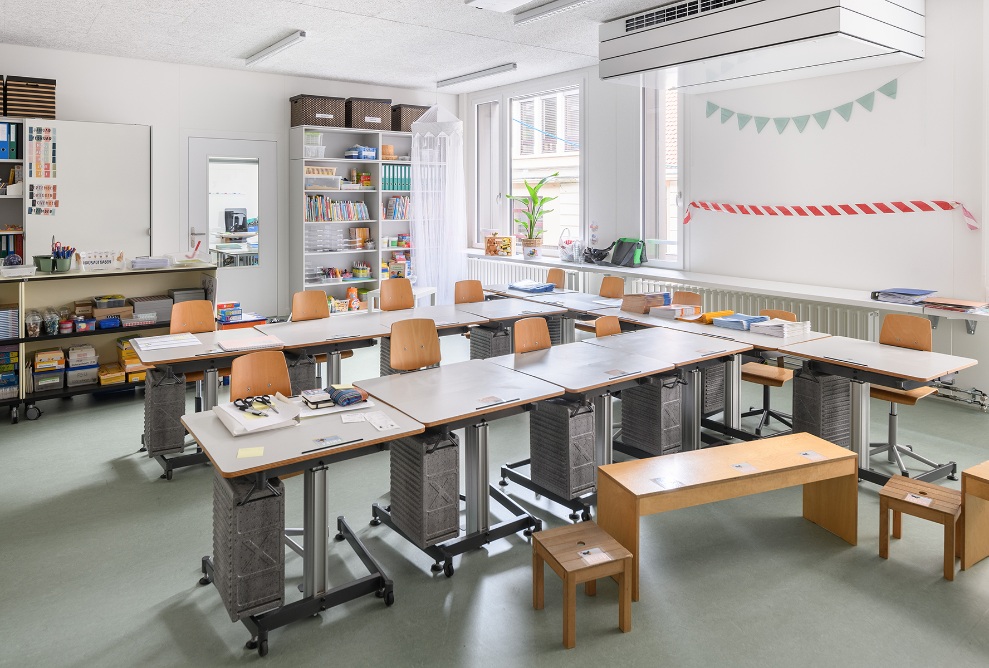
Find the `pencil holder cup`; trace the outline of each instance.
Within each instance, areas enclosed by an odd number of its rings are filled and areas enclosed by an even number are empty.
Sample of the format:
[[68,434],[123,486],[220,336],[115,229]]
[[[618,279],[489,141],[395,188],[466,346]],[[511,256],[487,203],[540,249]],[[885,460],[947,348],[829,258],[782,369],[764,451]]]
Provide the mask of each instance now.
[[54,258],[50,256],[35,255],[34,258],[35,265],[40,272],[50,273],[54,271]]
[[55,264],[55,272],[66,272],[70,270],[72,259],[70,258],[58,258],[54,260]]

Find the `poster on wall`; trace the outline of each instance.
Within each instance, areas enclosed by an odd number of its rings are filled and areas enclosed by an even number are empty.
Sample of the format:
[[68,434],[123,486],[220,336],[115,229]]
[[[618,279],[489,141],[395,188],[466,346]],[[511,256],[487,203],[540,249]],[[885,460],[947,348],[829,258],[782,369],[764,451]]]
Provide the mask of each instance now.
[[57,192],[57,154],[56,131],[54,127],[29,125],[26,160],[29,178],[37,180],[45,179],[51,183],[39,184],[28,184],[28,215],[47,216],[54,216],[60,204]]

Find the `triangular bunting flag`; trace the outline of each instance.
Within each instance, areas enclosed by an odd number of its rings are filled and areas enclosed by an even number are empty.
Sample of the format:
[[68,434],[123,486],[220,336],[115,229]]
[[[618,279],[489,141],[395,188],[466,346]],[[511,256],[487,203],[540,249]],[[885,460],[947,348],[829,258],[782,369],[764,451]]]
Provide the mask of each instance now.
[[850,121],[853,109],[853,103],[849,102],[833,109],[846,121]]
[[755,117],[755,123],[758,133],[761,133],[766,126],[770,120],[768,117]]
[[871,112],[874,107],[875,93],[873,92],[862,97],[857,99],[856,101],[867,110]]
[[739,130],[741,130],[751,121],[752,117],[751,115],[739,113],[737,116]]
[[710,118],[719,108],[719,106],[711,102],[707,102],[706,117]]
[[894,79],[886,84],[879,88],[878,91],[884,95],[892,99],[896,99],[898,84],[898,80]]
[[799,132],[802,133],[806,127],[809,121],[810,117],[809,115],[801,115],[803,116],[794,117],[793,120]]
[[722,124],[726,123],[734,114],[734,112],[725,108],[721,108],[721,120]]
[[774,118],[773,120],[779,134],[782,134],[788,125],[791,119],[789,117]]
[[813,114],[814,119],[819,125],[824,130],[830,118],[831,111],[827,110]]

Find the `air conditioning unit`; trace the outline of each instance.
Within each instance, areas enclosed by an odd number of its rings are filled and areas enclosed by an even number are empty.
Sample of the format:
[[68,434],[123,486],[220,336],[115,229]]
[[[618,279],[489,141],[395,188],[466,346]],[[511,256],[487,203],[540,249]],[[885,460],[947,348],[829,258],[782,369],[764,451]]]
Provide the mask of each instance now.
[[600,25],[599,72],[602,79],[657,88],[676,88],[689,92],[705,92],[922,61],[925,47],[925,0],[680,0]]

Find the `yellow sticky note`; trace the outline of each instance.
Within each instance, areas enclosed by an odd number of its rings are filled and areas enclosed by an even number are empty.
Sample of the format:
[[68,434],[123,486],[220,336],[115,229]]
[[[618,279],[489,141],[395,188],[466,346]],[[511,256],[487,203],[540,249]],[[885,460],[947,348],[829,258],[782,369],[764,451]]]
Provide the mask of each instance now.
[[263,456],[264,451],[264,447],[254,447],[250,448],[239,448],[237,456],[238,459],[245,458],[250,458]]

